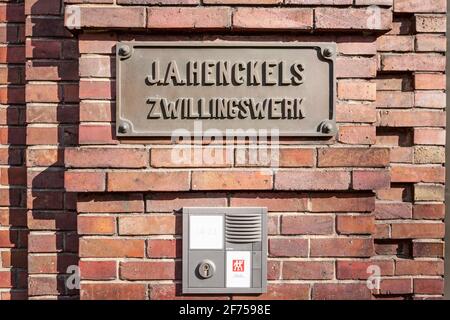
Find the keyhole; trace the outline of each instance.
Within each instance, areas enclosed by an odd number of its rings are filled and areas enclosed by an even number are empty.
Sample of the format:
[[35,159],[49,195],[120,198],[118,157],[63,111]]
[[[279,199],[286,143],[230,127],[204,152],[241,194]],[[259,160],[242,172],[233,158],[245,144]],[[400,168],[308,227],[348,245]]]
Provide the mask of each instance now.
[[204,276],[208,277],[209,275],[209,265],[205,264],[203,267]]
[[212,277],[215,271],[215,267],[213,263],[209,260],[204,260],[198,265],[197,274],[199,276],[204,279],[207,279]]

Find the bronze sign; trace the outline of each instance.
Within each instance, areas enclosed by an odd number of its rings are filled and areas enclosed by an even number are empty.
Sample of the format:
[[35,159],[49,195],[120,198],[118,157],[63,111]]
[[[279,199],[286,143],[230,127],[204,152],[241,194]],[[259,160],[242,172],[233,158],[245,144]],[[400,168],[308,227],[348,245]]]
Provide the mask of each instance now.
[[117,135],[122,137],[171,136],[175,131],[188,132],[192,135],[201,135],[208,130],[217,130],[225,134],[227,130],[244,134],[250,130],[278,130],[281,136],[332,136],[335,132],[335,59],[336,45],[332,43],[238,43],[194,42],[119,42],[117,48]]

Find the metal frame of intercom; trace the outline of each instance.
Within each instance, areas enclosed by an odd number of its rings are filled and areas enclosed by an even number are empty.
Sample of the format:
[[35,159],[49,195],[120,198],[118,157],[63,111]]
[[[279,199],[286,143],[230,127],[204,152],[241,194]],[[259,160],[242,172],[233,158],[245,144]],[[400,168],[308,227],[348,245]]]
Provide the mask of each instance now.
[[[182,228],[183,234],[182,249],[183,247],[182,260],[182,294],[261,294],[267,292],[267,262],[268,248],[267,225],[267,208],[261,207],[185,207],[182,209],[183,221],[183,226]],[[227,212],[247,212],[249,211],[259,211],[261,215],[261,241],[261,287],[237,288],[217,287],[189,287],[189,217],[191,214],[198,215],[217,215],[219,214],[225,216]],[[224,241],[223,251],[226,252],[225,238]],[[225,272],[225,284],[226,282],[226,270]],[[250,283],[254,283],[252,279]],[[225,229],[224,231],[224,238],[225,236]]]

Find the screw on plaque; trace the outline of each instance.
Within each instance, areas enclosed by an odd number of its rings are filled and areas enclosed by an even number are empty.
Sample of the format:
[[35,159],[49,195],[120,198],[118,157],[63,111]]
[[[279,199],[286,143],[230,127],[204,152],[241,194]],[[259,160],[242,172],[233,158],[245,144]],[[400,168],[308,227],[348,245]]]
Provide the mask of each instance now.
[[333,131],[333,127],[331,123],[325,123],[322,128],[322,131],[325,133],[331,133]]
[[127,45],[123,45],[119,47],[119,52],[118,50],[119,55],[124,57],[128,56],[131,52],[131,48]]
[[123,133],[124,134],[129,132],[130,128],[129,124],[127,123],[122,123],[119,127],[118,129],[119,133]]

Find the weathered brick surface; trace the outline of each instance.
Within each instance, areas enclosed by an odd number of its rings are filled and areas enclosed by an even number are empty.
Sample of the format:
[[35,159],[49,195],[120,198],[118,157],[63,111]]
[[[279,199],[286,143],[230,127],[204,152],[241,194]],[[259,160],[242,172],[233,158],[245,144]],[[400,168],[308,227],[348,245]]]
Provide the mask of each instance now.
[[[181,220],[180,209],[185,206],[260,206],[268,208],[269,254],[267,294],[250,298],[267,299],[366,299],[381,298],[424,299],[440,297],[443,291],[446,93],[445,56],[446,0],[387,0],[202,0],[28,0],[0,2],[0,299],[28,298],[95,299],[184,299],[180,294]],[[239,152],[242,147],[231,146],[230,156],[214,163],[197,162],[173,163],[172,156],[173,144],[166,139],[122,140],[115,136],[116,87],[115,46],[119,40],[159,41],[171,40],[336,42],[337,134],[330,140],[282,138],[278,168],[269,168],[265,163],[241,163],[249,158],[248,152]],[[64,284],[69,266],[79,265],[82,279],[80,290],[68,290]],[[365,283],[370,265],[379,265],[382,275],[381,288],[369,291]],[[203,151],[225,152],[223,145],[195,146]],[[72,12],[81,12],[79,24],[74,26]],[[191,298],[230,299],[228,295]],[[249,296],[233,295],[233,299],[245,299]]]

